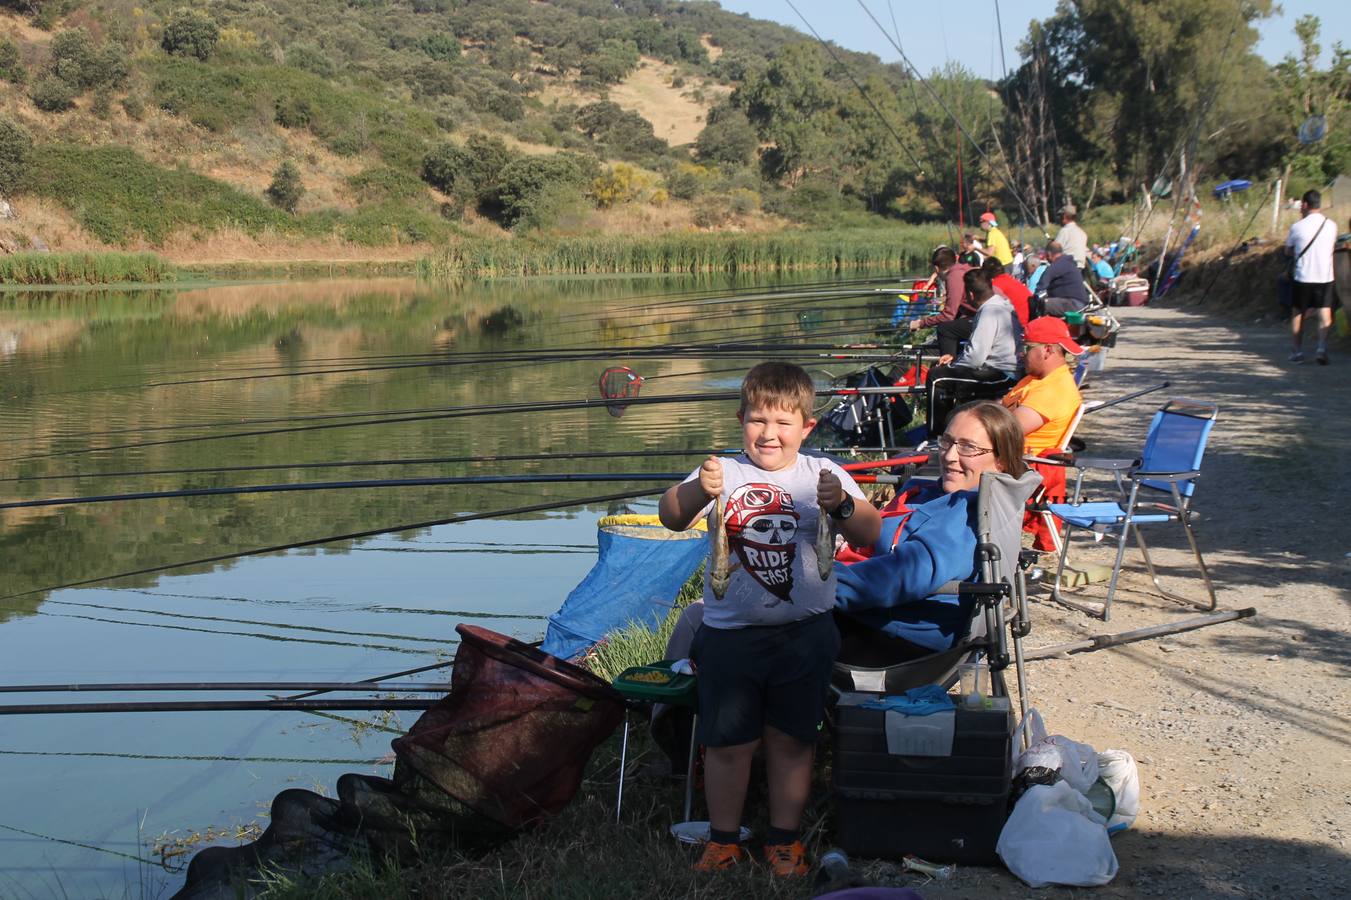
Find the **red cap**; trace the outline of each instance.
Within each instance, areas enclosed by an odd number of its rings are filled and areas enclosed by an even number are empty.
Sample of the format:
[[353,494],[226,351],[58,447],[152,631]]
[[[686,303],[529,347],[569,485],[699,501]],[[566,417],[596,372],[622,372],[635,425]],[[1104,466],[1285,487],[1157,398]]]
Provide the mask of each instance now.
[[1059,345],[1068,353],[1075,355],[1083,354],[1083,348],[1072,339],[1069,333],[1068,327],[1063,319],[1052,316],[1042,316],[1030,322],[1025,329],[1024,336],[1025,341],[1029,343],[1053,345]]
[[983,223],[984,222],[988,221],[992,223],[996,223],[996,216],[991,212],[987,211],[981,215],[979,221]]

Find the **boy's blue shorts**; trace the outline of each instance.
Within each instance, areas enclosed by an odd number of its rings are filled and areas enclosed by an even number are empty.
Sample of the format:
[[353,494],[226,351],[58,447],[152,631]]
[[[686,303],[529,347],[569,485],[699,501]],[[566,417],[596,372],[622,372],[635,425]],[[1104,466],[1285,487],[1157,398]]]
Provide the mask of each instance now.
[[721,629],[702,626],[695,635],[689,656],[697,665],[700,741],[707,747],[724,747],[744,744],[761,738],[767,725],[801,741],[814,744],[820,730],[834,662],[839,652],[840,637],[831,612],[780,625]]

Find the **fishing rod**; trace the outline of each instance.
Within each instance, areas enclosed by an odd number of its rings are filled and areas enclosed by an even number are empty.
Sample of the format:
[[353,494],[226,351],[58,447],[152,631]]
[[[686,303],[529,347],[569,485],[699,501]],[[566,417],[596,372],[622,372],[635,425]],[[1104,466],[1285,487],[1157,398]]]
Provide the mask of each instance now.
[[[903,50],[898,42],[893,39],[863,0],[855,0],[872,21],[878,30],[895,49],[905,64],[944,112],[953,122],[961,134],[972,146],[980,157],[997,173],[998,169],[993,161],[934,89],[913,64]],[[995,174],[1018,204],[1025,219],[1030,222],[1037,218],[1015,186],[1001,176]],[[1043,229],[1043,235],[1049,239],[1049,235]]]
[[0,715],[25,715],[154,712],[291,711],[359,711],[428,710],[441,699],[412,699],[394,698],[352,699],[173,701],[5,705],[0,707]]
[[162,682],[42,684],[26,685],[0,685],[0,693],[78,693],[85,692],[108,693],[174,692],[241,692],[302,691],[319,693],[382,691],[392,693],[447,693],[452,685],[448,683],[416,683],[301,681],[279,682]]
[[864,87],[855,77],[852,71],[839,56],[831,45],[824,40],[791,0],[785,0],[790,7],[834,61],[841,68],[877,118],[887,130],[915,167],[919,178],[925,178],[924,167],[914,155],[890,122],[882,113]]
[[96,577],[0,596],[0,602],[131,577],[154,574],[171,570],[293,550],[402,532],[488,519],[503,518],[537,512],[641,498],[663,493],[664,489],[642,489],[587,497],[545,502],[478,513],[463,514],[439,519],[390,526],[227,553]]
[[77,497],[55,498],[0,503],[0,510],[80,505],[143,500],[155,500],[210,496],[227,496],[268,493],[282,493],[348,489],[514,484],[602,483],[647,481],[673,483],[681,480],[686,473],[563,473],[555,474],[459,476],[394,479],[380,479],[203,488],[192,488]]
[[[614,451],[476,455],[297,463],[263,464],[236,466],[217,466],[111,472],[69,472],[49,475],[15,476],[0,478],[0,483],[56,480],[91,479],[121,477],[138,477],[219,473],[237,473],[261,471],[285,471],[302,469],[349,468],[500,462],[642,458],[661,457],[706,457],[712,455],[726,455],[740,453],[736,448],[663,451]],[[644,380],[651,380],[660,376],[652,376]]]
[[[359,421],[327,421],[317,424],[172,438],[107,445],[100,447],[77,448],[21,457],[0,458],[7,462],[25,462],[74,455],[238,438],[266,436],[367,426],[397,424],[527,412],[545,412],[614,407],[617,399],[586,398],[566,401],[538,401],[508,404],[454,407],[447,407],[435,412],[412,411],[382,419]],[[739,399],[739,391],[718,392],[622,399],[623,405],[649,405],[674,403],[715,402]],[[816,396],[851,396],[859,392],[886,393],[904,393],[904,389],[869,388],[865,389],[840,389],[816,392]],[[312,417],[297,417],[300,421],[362,418],[380,413],[358,413],[319,414]]]

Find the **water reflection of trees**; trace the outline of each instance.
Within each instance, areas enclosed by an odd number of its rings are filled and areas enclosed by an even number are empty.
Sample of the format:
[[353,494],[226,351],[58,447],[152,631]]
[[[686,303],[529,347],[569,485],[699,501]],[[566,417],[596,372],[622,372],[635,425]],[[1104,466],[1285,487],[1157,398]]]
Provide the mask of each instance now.
[[[6,402],[0,412],[9,439],[0,444],[0,456],[8,457],[0,477],[366,459],[711,447],[736,440],[730,404],[637,406],[619,421],[596,409],[377,425],[72,454],[113,444],[241,430],[248,427],[145,431],[166,426],[249,418],[596,397],[601,360],[467,365],[351,372],[150,387],[149,383],[256,374],[292,375],[330,360],[411,354],[449,354],[705,339],[728,326],[695,303],[665,303],[656,311],[628,307],[682,291],[719,290],[723,282],[608,279],[548,280],[434,287],[412,281],[224,287],[184,292],[12,295],[0,297],[0,332],[34,336],[0,364]],[[612,487],[576,484],[362,490],[151,501],[3,513],[1,595],[195,558],[390,525],[603,493]],[[12,499],[296,481],[431,475],[582,471],[680,471],[690,460],[654,459],[468,463],[390,468],[320,469],[307,472],[210,473],[110,479],[0,482],[0,498]],[[701,390],[698,372],[729,366],[729,360],[656,359],[641,362],[642,374],[692,373],[656,383],[655,394]],[[4,602],[0,620],[36,610],[45,596],[38,594]],[[750,315],[736,324],[778,329],[768,317]],[[122,582],[153,585],[155,575]]]

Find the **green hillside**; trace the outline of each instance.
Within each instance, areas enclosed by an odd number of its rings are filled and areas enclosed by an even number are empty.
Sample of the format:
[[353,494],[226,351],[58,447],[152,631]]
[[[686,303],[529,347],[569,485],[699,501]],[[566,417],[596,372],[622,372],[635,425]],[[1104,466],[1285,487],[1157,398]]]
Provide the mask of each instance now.
[[[1018,67],[998,85],[977,78],[955,61],[921,83],[873,57],[824,47],[787,28],[724,12],[716,3],[661,0],[201,0],[187,7],[178,0],[0,0],[0,194],[11,199],[20,218],[0,223],[0,245],[8,250],[158,250],[176,259],[419,254],[462,237],[497,239],[509,233],[650,235],[694,231],[766,231],[803,223],[818,229],[967,219],[988,208],[1020,222],[1044,221],[1067,198],[1085,207],[1137,203],[1140,185],[1178,176],[1198,189],[1225,178],[1285,175],[1290,188],[1315,186],[1351,165],[1351,130],[1340,112],[1351,98],[1351,56],[1337,44],[1329,68],[1318,68],[1318,20],[1300,19],[1304,57],[1268,67],[1254,54],[1256,21],[1270,12],[1270,2],[1082,0],[1031,26]],[[1311,112],[1328,114],[1329,135],[1317,145],[1300,146],[1293,131]]]

